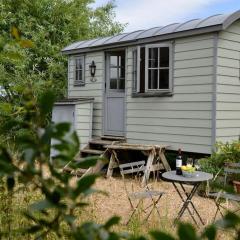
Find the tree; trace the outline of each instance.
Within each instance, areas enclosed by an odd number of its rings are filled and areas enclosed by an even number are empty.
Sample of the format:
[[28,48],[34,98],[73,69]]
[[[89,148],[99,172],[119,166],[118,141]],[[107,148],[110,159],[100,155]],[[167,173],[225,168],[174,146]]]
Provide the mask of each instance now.
[[[123,30],[124,25],[114,21],[114,4],[111,2],[101,7],[94,9],[90,7],[92,0],[4,0],[0,0],[1,9],[0,22],[0,26],[2,37],[9,39],[9,32],[12,27],[16,27],[24,37],[31,40],[34,44],[33,48],[21,51],[24,56],[24,61],[21,69],[16,69],[10,68],[16,65],[12,62],[1,62],[7,72],[11,69],[13,74],[8,78],[8,87],[16,84],[16,76],[18,77],[17,82],[19,82],[21,76],[25,79],[25,75],[33,77],[32,75],[37,74],[38,80],[34,79],[34,81],[41,82],[41,80],[45,81],[50,81],[58,96],[63,96],[66,89],[66,59],[62,56],[60,52],[63,47],[75,41],[80,40],[116,34]],[[6,85],[1,81],[0,83],[5,89]],[[24,77],[22,75],[24,71]]]
[[[57,98],[63,98],[66,92],[67,74],[67,60],[61,53],[61,49],[72,42],[92,38],[116,34],[123,30],[124,25],[115,21],[114,7],[114,3],[110,2],[96,9],[91,8],[92,0],[0,0],[0,28],[1,32],[0,41],[0,102],[1,106],[0,123],[0,135],[6,133],[3,129],[9,115],[14,113],[16,107],[21,106],[24,100],[21,92],[29,88],[33,89],[34,99],[46,89],[54,89]],[[12,130],[14,135],[19,130],[17,125]],[[16,40],[12,40],[11,31]],[[21,40],[20,44],[15,44]],[[7,104],[11,102],[11,107]],[[20,112],[17,116],[21,117]]]

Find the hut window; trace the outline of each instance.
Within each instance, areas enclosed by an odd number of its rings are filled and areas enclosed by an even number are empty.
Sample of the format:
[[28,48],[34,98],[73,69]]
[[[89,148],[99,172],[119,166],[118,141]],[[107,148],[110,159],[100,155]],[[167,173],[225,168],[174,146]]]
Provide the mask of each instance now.
[[163,91],[169,91],[171,86],[171,53],[171,49],[170,45],[162,44],[158,45],[150,45],[146,46],[146,60],[145,67],[146,65],[145,76],[145,81],[146,85],[145,90],[148,91],[154,91],[158,90]]
[[148,93],[161,92],[165,93],[171,91],[172,87],[172,48],[171,44],[151,44],[153,45],[140,46],[136,49],[133,50],[133,70],[132,74],[133,78],[132,91],[134,93],[146,93],[146,96]]
[[79,56],[75,58],[75,74],[74,85],[80,86],[84,86],[85,85],[84,72],[84,56]]

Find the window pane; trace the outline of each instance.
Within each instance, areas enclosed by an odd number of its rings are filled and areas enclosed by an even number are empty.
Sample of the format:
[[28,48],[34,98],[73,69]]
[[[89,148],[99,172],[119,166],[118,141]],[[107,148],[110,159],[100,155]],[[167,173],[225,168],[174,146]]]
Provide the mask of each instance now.
[[143,93],[145,92],[145,47],[141,47],[140,52],[140,92]]
[[158,74],[158,70],[156,69],[152,70],[148,70],[148,79],[149,77],[148,82],[148,88],[151,89],[157,89]]
[[117,89],[117,79],[110,79],[110,89]]
[[76,59],[76,69],[82,69],[82,60],[83,59],[80,58]]
[[167,47],[164,47],[160,48],[160,67],[169,67],[169,48]]
[[110,78],[118,78],[117,72],[117,68],[110,68]]
[[79,72],[80,71],[76,70],[75,75],[75,79],[76,81],[79,80]]
[[79,79],[77,80],[83,80],[82,75],[82,70],[79,70]]
[[119,89],[125,89],[125,79],[124,78],[120,78],[119,81]]
[[119,77],[121,78],[125,78],[125,69],[126,68],[122,67],[120,68],[119,69]]
[[117,67],[117,63],[118,57],[116,56],[110,56],[110,66],[113,66]]
[[149,68],[157,68],[158,66],[158,48],[149,48]]
[[169,89],[169,69],[160,69],[159,74],[159,89]]

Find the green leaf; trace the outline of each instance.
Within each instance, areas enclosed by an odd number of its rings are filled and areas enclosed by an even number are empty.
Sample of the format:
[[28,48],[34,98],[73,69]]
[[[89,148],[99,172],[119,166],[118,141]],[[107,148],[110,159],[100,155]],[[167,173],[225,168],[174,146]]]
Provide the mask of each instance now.
[[37,232],[41,230],[42,230],[42,226],[40,225],[36,225],[32,226],[28,228],[24,229],[24,231],[23,232],[32,234]]
[[54,95],[53,91],[48,90],[46,91],[40,96],[39,101],[39,107],[41,112],[43,116],[47,116],[46,115],[51,113],[52,111],[53,105],[55,101],[56,97],[55,99],[55,93]]
[[179,223],[178,230],[178,235],[180,240],[185,240],[189,239],[194,240],[198,240],[198,237],[197,237],[195,228],[190,224],[188,223]]
[[202,235],[203,238],[207,238],[209,240],[215,240],[217,235],[217,231],[215,226],[213,225],[209,225],[211,226],[207,226],[204,231]]
[[13,176],[8,176],[7,179],[7,187],[8,191],[12,191],[15,185],[15,180]]
[[158,240],[175,240],[175,238],[168,234],[163,232],[157,231],[151,231],[150,234],[153,238],[153,239]]
[[90,175],[88,175],[83,177],[79,180],[77,184],[77,188],[75,190],[73,194],[73,197],[76,198],[80,195],[78,194],[83,194],[87,195],[92,192],[91,191],[90,187],[94,184],[96,179],[98,176],[99,175],[92,174]]
[[240,224],[240,217],[237,215],[231,212],[228,212],[224,217],[224,218],[218,221],[217,221],[216,225],[219,227],[226,229],[230,228],[234,228],[238,225]]
[[54,206],[50,201],[46,200],[43,200],[32,204],[31,206],[30,204],[30,209],[34,211],[41,211],[46,209],[53,208]]
[[72,215],[64,215],[64,217],[63,217],[65,221],[69,224],[73,224],[76,219],[76,217]]
[[24,39],[19,41],[19,45],[23,48],[32,48],[34,45],[32,41],[30,40]]
[[13,28],[12,26],[11,32],[12,36],[16,39],[19,40],[20,38],[20,34],[17,28],[14,26]]
[[116,216],[115,216],[111,218],[104,224],[104,228],[108,230],[108,229],[114,225],[118,224],[120,221],[120,217]]

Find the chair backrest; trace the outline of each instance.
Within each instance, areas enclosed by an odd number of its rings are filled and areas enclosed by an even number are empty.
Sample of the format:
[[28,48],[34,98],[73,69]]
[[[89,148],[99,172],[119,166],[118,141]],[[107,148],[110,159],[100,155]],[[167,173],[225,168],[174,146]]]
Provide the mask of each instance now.
[[134,162],[122,164],[119,165],[121,175],[123,176],[129,174],[137,173],[145,171],[146,167],[145,165],[145,161],[137,161],[139,162]]
[[240,163],[227,163],[225,168],[224,169],[225,176],[224,185],[226,185],[228,175],[231,174],[240,174]]

